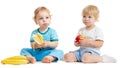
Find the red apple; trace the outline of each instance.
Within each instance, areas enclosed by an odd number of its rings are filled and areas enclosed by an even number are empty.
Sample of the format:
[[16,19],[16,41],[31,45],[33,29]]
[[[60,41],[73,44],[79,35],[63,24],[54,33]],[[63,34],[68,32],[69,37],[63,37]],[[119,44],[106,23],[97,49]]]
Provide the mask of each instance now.
[[79,41],[85,38],[83,35],[77,35],[75,39],[75,42],[81,42]]

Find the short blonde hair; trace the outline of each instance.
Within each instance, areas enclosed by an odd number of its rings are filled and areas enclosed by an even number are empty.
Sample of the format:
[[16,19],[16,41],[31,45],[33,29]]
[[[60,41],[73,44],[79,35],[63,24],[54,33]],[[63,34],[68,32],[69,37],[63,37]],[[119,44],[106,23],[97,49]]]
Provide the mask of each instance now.
[[[39,12],[43,11],[47,11],[50,16],[50,12],[49,9],[48,9],[45,7],[37,7],[39,8],[35,9],[34,14],[34,18],[33,16],[34,20],[36,19]],[[36,22],[36,21],[35,20],[35,22]]]
[[99,14],[99,10],[96,6],[92,5],[90,5],[86,6],[83,10],[82,13],[83,17],[85,15],[93,15],[94,16],[96,20],[98,20]]

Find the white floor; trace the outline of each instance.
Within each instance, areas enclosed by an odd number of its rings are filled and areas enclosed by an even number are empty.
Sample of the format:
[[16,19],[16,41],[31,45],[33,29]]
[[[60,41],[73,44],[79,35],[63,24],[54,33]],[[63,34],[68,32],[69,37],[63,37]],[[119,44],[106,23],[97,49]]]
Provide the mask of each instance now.
[[60,61],[56,63],[44,63],[38,62],[34,64],[30,64],[18,65],[13,65],[5,64],[7,65],[0,64],[0,68],[42,68],[40,67],[47,68],[67,68],[65,67],[69,68],[67,67],[73,67],[78,68],[76,67],[82,68],[80,67],[89,68],[96,68],[107,67],[111,67],[118,68],[119,67],[119,63],[118,62],[116,63],[85,63],[87,64],[83,63],[74,62],[70,63],[69,63],[62,61]]

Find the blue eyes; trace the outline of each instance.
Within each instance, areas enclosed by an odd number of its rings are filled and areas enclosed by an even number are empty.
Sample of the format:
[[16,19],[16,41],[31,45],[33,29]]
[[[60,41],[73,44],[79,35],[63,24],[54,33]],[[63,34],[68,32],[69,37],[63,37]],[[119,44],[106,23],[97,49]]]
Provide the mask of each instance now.
[[90,15],[88,18],[92,18]]
[[49,17],[46,17],[46,19],[49,19]]
[[40,18],[41,21],[43,18]]
[[40,20],[47,19],[49,19],[49,17],[45,17],[44,19],[44,17],[40,17]]
[[83,18],[92,18],[92,16],[83,16]]
[[86,18],[86,16],[83,16],[83,18]]

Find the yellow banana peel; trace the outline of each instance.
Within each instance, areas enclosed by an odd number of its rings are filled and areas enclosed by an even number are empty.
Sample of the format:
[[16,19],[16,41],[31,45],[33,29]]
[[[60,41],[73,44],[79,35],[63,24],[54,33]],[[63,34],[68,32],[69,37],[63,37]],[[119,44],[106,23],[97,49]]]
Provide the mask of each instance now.
[[17,65],[24,64],[28,64],[29,62],[25,56],[11,56],[13,57],[9,57],[7,58],[2,60],[1,63],[4,64],[10,64]]
[[43,38],[41,34],[38,33],[32,36],[36,43],[37,42],[39,44],[40,44],[44,42]]

